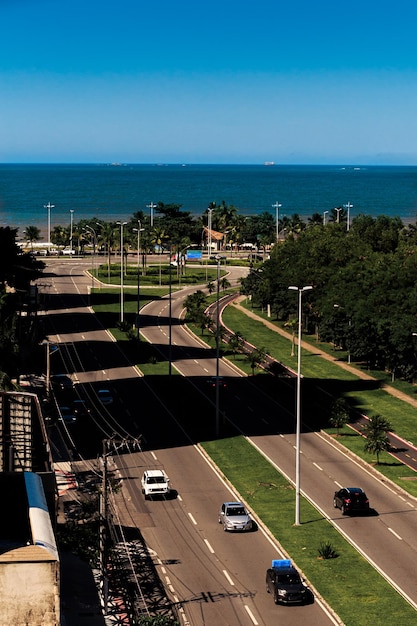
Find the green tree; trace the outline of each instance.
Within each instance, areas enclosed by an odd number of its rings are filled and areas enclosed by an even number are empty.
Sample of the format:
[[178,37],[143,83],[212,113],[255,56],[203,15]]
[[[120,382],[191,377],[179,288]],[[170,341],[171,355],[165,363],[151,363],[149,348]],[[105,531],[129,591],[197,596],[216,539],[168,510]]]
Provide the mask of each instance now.
[[390,450],[390,442],[387,433],[393,430],[389,421],[381,415],[377,414],[369,418],[369,420],[363,429],[363,433],[366,437],[366,441],[364,446],[364,450],[372,454],[375,453],[377,458],[377,463],[378,465],[381,452]]
[[199,290],[194,293],[189,295],[184,301],[184,305],[186,309],[186,319],[190,321],[198,323],[201,318],[201,314],[204,312],[207,307],[207,299],[205,294],[200,290]]
[[243,336],[240,332],[241,331],[237,331],[230,337],[229,342],[229,347],[231,348],[234,358],[236,358],[236,354],[244,351],[245,340]]
[[267,354],[266,350],[263,346],[259,348],[256,348],[247,353],[247,360],[249,361],[252,372],[252,377],[254,374],[255,368],[261,366],[265,363]]
[[331,426],[337,428],[337,436],[339,436],[340,427],[341,429],[348,423],[350,416],[350,406],[347,400],[343,397],[339,397],[334,401],[331,409],[331,413],[329,418],[329,422]]
[[231,283],[229,281],[226,277],[223,277],[220,281],[220,288],[224,291],[227,289],[231,287]]
[[25,237],[27,241],[31,244],[31,249],[33,252],[33,244],[35,243],[42,238],[40,233],[40,229],[36,226],[28,226],[25,230]]

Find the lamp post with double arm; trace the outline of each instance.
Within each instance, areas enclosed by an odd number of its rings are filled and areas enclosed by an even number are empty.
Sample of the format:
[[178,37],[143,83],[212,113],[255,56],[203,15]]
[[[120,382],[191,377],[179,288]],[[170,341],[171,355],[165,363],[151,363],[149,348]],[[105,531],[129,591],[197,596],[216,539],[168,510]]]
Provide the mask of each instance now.
[[140,233],[144,230],[141,226],[141,222],[142,221],[138,220],[138,228],[134,228],[133,231],[137,233],[137,316],[136,320],[137,336],[138,341],[140,341]]
[[302,326],[302,294],[307,291],[311,290],[313,287],[310,285],[304,287],[290,286],[288,288],[289,290],[298,291],[298,355],[297,378],[296,412],[296,493],[295,516],[295,525],[300,525],[300,445],[301,423],[301,348]]
[[124,288],[123,284],[124,266],[123,243],[123,226],[127,224],[127,222],[116,222],[120,227],[120,256],[121,260],[120,283],[120,323],[123,324],[124,320],[124,294],[123,290]]

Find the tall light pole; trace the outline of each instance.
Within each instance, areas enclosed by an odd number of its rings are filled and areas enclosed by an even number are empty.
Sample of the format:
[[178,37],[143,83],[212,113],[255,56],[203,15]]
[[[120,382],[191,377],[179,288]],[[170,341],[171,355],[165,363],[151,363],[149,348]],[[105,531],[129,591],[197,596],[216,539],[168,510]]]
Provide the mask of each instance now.
[[51,242],[51,209],[56,207],[55,206],[49,202],[48,203],[48,204],[43,207],[46,208],[48,212],[48,219],[47,223],[48,233],[48,248],[50,248]]
[[150,225],[152,229],[154,221],[154,216],[153,209],[157,207],[158,206],[151,201],[151,203],[145,207],[150,209]]
[[302,326],[302,294],[306,291],[310,291],[313,287],[310,285],[300,288],[296,286],[289,286],[288,290],[298,291],[299,296],[298,301],[298,356],[297,379],[297,390],[296,413],[296,493],[295,516],[295,525],[300,525],[300,444],[301,422],[301,348]]
[[92,274],[91,287],[90,304],[92,304],[92,294],[94,285],[95,263],[95,255],[96,251],[97,237],[95,229],[88,225],[84,228],[85,231],[89,231],[92,233],[93,237],[93,247],[92,268]]
[[140,232],[144,230],[141,226],[141,222],[142,221],[138,220],[138,228],[132,230],[137,233],[137,318],[136,322],[137,332],[137,339],[140,340],[140,317],[139,319],[140,313]]
[[339,207],[334,209],[337,213],[337,223],[341,222],[340,221],[340,213],[343,209],[343,207]]
[[172,370],[172,268],[171,255],[172,253],[170,244],[170,252],[169,275],[169,356],[169,367],[168,371],[170,380],[171,382]]
[[220,255],[216,255],[217,267],[217,288],[216,311],[216,383],[215,406],[215,434],[218,438],[219,434],[220,419],[219,399],[219,373],[220,351],[220,307],[219,303],[220,295],[220,265],[221,259]]
[[120,238],[121,260],[121,264],[120,281],[121,285],[120,298],[120,323],[123,324],[124,320],[124,306],[123,295],[124,297],[123,288],[123,278],[124,270],[123,247],[123,226],[127,224],[127,222],[116,222],[120,227]]
[[208,212],[208,235],[207,254],[207,258],[209,258],[211,254],[212,250],[211,248],[212,246],[212,214],[214,209],[209,207]]
[[279,237],[279,207],[280,209],[282,205],[276,201],[276,202],[272,207],[276,209],[276,242],[278,245]]
[[73,245],[73,218],[74,210],[70,210],[70,247],[71,253],[72,255]]
[[323,212],[323,226],[327,225],[326,224],[326,216],[328,213],[327,209],[326,211]]
[[353,205],[349,202],[343,207],[347,209],[347,231],[351,230],[350,229],[350,209],[353,208]]

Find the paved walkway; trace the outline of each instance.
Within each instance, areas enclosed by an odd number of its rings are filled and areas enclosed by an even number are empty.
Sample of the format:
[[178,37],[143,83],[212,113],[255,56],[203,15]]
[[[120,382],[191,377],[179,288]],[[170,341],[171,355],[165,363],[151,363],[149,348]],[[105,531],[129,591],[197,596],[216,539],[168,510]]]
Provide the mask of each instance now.
[[[334,363],[338,366],[364,380],[377,380],[376,378],[363,371],[359,368],[338,359],[337,357],[327,353],[316,346],[312,345],[308,342],[302,341],[302,348],[306,350],[320,355],[325,359]],[[247,296],[241,296],[232,304],[249,317],[264,324],[265,326],[287,338],[288,340],[292,341],[292,334],[286,331],[277,325],[263,318],[240,304]],[[381,388],[393,396],[417,408],[417,399],[414,398],[387,384],[383,384]],[[296,343],[298,342],[296,337]]]

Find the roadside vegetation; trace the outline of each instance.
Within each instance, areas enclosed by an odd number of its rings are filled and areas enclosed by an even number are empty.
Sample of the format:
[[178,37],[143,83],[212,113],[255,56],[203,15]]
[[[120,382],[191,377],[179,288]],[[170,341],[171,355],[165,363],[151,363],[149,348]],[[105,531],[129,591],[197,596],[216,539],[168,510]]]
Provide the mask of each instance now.
[[[341,619],[346,626],[366,626],[371,623],[387,625],[394,621],[399,626],[407,626],[415,621],[415,611],[338,532],[315,508],[302,497],[300,504],[301,526],[294,526],[294,510],[295,494],[294,489],[246,439],[239,437],[203,442],[202,446],[226,478],[266,526],[288,555],[295,562],[309,582],[313,585]],[[325,543],[330,547],[324,551],[328,558],[323,558],[323,550]],[[245,472],[242,472],[242,458],[245,458]]]
[[[332,526],[329,521],[324,518],[305,500],[301,498],[301,526],[294,527],[294,489],[245,438],[229,429],[223,439],[206,439],[200,443],[223,474],[275,537],[284,550],[347,626],[364,626],[373,621],[379,624],[389,624],[394,616],[399,626],[406,626],[415,619],[415,611]],[[236,331],[236,341],[229,344],[221,342],[221,356],[227,358],[253,378],[256,384],[263,386],[269,381],[276,385],[273,376],[258,363],[253,372],[250,360],[234,347],[240,345],[243,337],[256,345],[269,345],[268,353],[278,350],[274,356],[294,369],[296,356],[291,356],[291,332],[286,338],[266,327],[263,322],[250,319],[238,306],[227,307],[223,315],[226,325]],[[364,450],[365,439],[340,422],[330,426],[331,416],[351,410],[349,401],[329,402],[325,421],[326,431],[344,445],[370,463],[377,458]],[[379,401],[384,402],[382,414],[396,415],[399,424],[409,410],[410,427],[412,427],[414,409],[380,389],[362,392],[358,389],[352,392],[361,408],[377,415],[380,408]],[[308,362],[309,374],[318,384],[330,380],[341,385],[338,392],[343,393],[344,381],[361,383],[355,375],[341,370],[338,365],[303,350],[303,363]],[[380,452],[378,470],[416,495],[415,481],[404,480],[410,477],[410,469],[394,462],[387,452]],[[147,377],[167,373],[167,362],[161,362],[151,346],[142,341],[141,348],[152,358],[144,364],[144,357],[135,360]],[[190,319],[189,326],[211,347],[215,347],[215,335]],[[190,298],[191,306],[197,302],[207,305],[215,296],[198,296]],[[191,427],[182,413],[175,413],[186,429]],[[155,296],[155,289],[143,293],[144,301]],[[246,458],[247,471],[241,472],[241,458]],[[117,302],[113,302],[113,316],[117,317]],[[118,337],[124,342],[128,341],[121,333]],[[188,401],[193,402],[191,389]],[[171,393],[168,386],[164,393]]]

